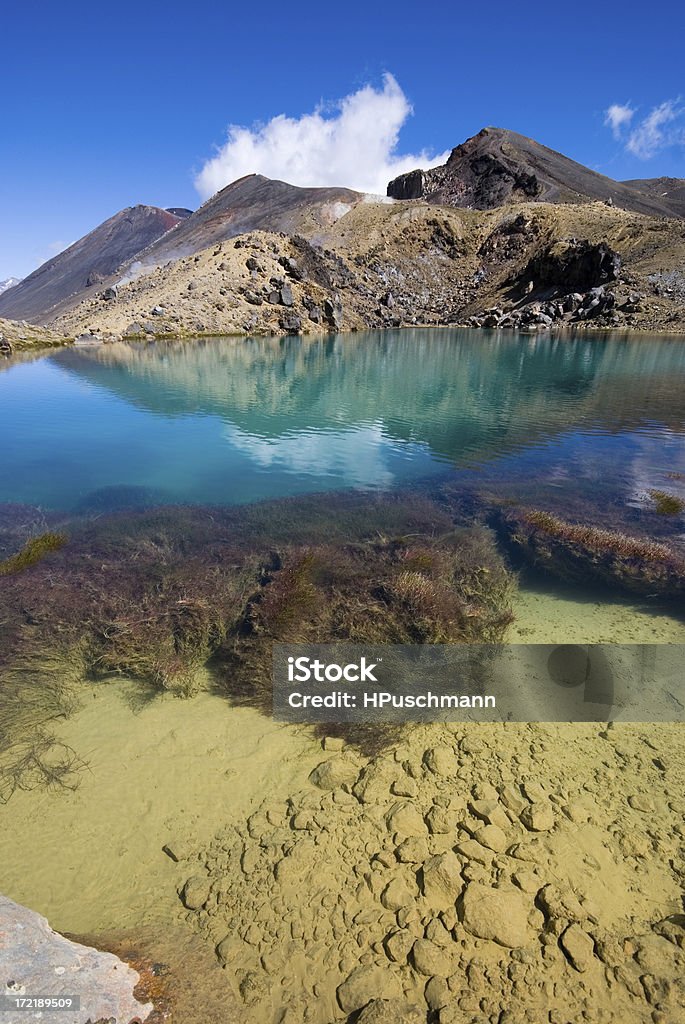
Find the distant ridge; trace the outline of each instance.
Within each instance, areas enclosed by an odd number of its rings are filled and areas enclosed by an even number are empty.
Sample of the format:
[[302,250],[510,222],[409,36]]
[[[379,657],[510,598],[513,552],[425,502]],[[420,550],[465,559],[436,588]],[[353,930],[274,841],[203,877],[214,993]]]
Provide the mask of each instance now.
[[124,210],[103,223],[66,250],[41,266],[5,296],[0,295],[0,316],[44,323],[70,308],[86,297],[90,288],[115,284],[118,276],[125,276],[134,262],[153,267],[195,253],[214,244],[250,231],[258,230],[315,236],[322,233],[363,198],[362,194],[343,187],[302,188],[254,174],[238,179],[217,193],[195,212],[182,208],[161,209],[156,207],[138,206]]
[[0,295],[19,284],[21,279],[14,277],[10,277],[0,282]]
[[416,170],[399,176],[388,184],[387,195],[396,199],[422,199],[435,204],[478,209],[489,209],[515,202],[528,201],[577,204],[601,200],[630,211],[653,216],[680,217],[684,212],[680,196],[659,195],[649,180],[641,183],[622,183],[602,175],[531,139],[512,131],[489,126],[454,149],[445,165],[427,170]]
[[[55,321],[85,300],[113,301],[119,284],[124,287],[151,273],[165,274],[162,268],[240,235],[261,231],[288,237],[302,236],[315,247],[363,248],[372,221],[391,208],[355,190],[343,187],[300,187],[252,173],[224,187],[194,212],[182,207],[161,208],[141,205],[121,211],[0,295],[0,317],[43,324]],[[388,184],[387,193],[392,200],[419,200],[432,205],[488,211],[514,204],[561,204],[580,207],[599,202],[653,218],[685,218],[685,179],[663,178],[616,182],[523,135],[490,126],[455,148],[444,166],[402,174]],[[589,227],[603,220],[602,209],[588,209]],[[553,222],[562,220],[566,214],[560,210],[551,214]],[[396,210],[396,216],[412,218],[414,212]],[[135,318],[145,317],[145,311],[135,308]],[[343,280],[336,270],[332,278]]]
[[67,299],[72,298],[74,303],[84,296],[88,289],[96,285],[145,247],[181,222],[182,218],[174,213],[155,207],[139,205],[120,211],[58,255],[48,261],[15,286],[0,295],[0,316],[15,320],[46,321],[54,309]]
[[636,179],[624,181],[623,184],[634,190],[650,196],[662,203],[668,204],[674,211],[678,212],[680,216],[685,217],[685,178],[659,177],[651,179]]
[[166,208],[166,212],[178,217],[180,219],[184,219],[192,215],[193,211],[187,208],[175,207]]

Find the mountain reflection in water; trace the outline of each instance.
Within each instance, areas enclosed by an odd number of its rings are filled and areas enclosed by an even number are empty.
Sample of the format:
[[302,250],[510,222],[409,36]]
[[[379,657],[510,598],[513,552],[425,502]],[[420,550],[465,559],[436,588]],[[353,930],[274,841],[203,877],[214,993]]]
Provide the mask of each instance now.
[[232,504],[276,496],[348,487],[385,488],[463,469],[588,488],[610,480],[629,502],[651,487],[663,487],[667,472],[670,492],[683,493],[683,483],[671,474],[685,471],[685,347],[676,339],[522,336],[449,329],[436,331],[408,329],[316,338],[233,339],[112,345],[87,350],[65,349],[36,361],[13,361],[0,376],[0,426],[4,440],[0,458],[0,499],[66,509],[177,502]]

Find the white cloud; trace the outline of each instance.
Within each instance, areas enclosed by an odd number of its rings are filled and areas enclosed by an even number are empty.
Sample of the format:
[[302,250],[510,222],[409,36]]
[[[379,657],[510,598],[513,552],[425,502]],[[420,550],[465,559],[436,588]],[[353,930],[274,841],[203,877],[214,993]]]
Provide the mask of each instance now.
[[625,145],[628,151],[642,159],[648,159],[653,156],[661,149],[667,146],[685,142],[685,133],[682,128],[678,129],[674,124],[683,114],[683,108],[678,106],[677,101],[668,100],[653,109],[636,127],[630,134]]
[[327,108],[319,106],[312,112],[293,119],[281,113],[266,123],[246,127],[232,124],[228,129],[227,140],[214,156],[206,162],[196,177],[195,186],[204,200],[237,178],[256,172],[300,186],[340,185],[371,193],[385,194],[387,182],[397,175],[416,168],[433,166],[446,160],[448,152],[436,155],[423,151],[413,154],[399,154],[397,149],[400,130],[412,111],[409,101],[393,76],[386,73],[381,89],[366,85]]
[[381,423],[371,423],[363,426],[335,431],[324,431],[317,434],[300,432],[275,438],[264,438],[246,432],[231,424],[225,428],[225,435],[234,447],[248,456],[254,464],[264,469],[287,471],[318,478],[325,475],[343,485],[364,488],[390,487],[396,482],[390,464],[393,446],[386,436]]
[[605,112],[604,124],[611,128],[613,134],[616,139],[620,138],[624,127],[628,125],[636,111],[628,104],[612,104]]

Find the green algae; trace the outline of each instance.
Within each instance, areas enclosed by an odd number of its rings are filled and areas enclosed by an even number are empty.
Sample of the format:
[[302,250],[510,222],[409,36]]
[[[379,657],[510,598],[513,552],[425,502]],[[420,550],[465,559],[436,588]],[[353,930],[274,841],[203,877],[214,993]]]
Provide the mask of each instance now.
[[29,539],[18,553],[0,562],[0,575],[9,575],[20,572],[27,568],[36,564],[49,554],[62,548],[67,542],[67,534],[54,532],[47,532]]
[[681,514],[685,509],[685,501],[679,497],[668,492],[656,489],[651,489],[648,493],[651,499],[655,502],[656,513],[663,516],[673,516]]

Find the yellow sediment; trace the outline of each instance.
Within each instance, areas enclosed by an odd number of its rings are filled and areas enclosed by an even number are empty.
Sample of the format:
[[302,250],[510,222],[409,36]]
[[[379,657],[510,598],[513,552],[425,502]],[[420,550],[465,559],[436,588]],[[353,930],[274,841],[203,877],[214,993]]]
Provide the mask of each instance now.
[[[180,911],[174,887],[188,875],[188,864],[175,864],[161,849],[171,838],[199,849],[226,823],[242,821],[267,798],[273,799],[299,788],[321,758],[320,746],[307,730],[282,726],[248,708],[232,708],[223,698],[204,692],[188,702],[164,695],[141,705],[139,688],[131,682],[112,681],[82,688],[82,709],[59,727],[59,737],[89,763],[76,792],[17,792],[6,806],[0,806],[0,857],[3,891],[12,898],[45,914],[55,928],[72,932],[116,931],[146,921],[170,919]],[[529,587],[519,593],[515,606],[516,620],[507,638],[512,642],[574,642],[677,643],[685,641],[685,624],[677,617],[626,601],[603,603],[579,600],[577,593],[566,588],[540,590]]]
[[[211,841],[233,823],[243,826],[247,817],[263,804],[284,805],[289,796],[308,787],[308,774],[326,755],[307,729],[281,725],[251,709],[235,707],[207,691],[186,702],[164,694],[144,703],[139,686],[125,679],[80,686],[81,709],[69,720],[58,724],[56,734],[90,764],[76,791],[18,792],[0,810],[0,892],[46,915],[55,929],[102,943],[130,935],[172,965],[175,993],[193,990],[181,1017],[188,1024],[219,1024],[229,996],[227,972],[217,972],[213,941],[192,936],[177,891],[189,876],[206,871],[196,855],[177,864],[162,851],[165,844],[188,847],[215,865],[224,855],[228,872],[237,866]],[[595,602],[566,587],[527,588],[516,595],[516,621],[507,638],[512,642],[562,642],[679,643],[685,639],[685,624],[671,613],[630,601]],[[612,781],[604,763],[608,746],[595,735],[596,726],[585,725],[484,727],[480,734],[488,750],[528,757],[532,739],[540,747],[529,765],[543,785],[558,787],[565,757],[591,781],[600,767],[606,782]],[[568,877],[585,870],[583,857],[591,853],[598,861],[608,837],[599,825],[586,828],[588,849],[577,834],[578,858],[569,857],[567,833],[549,843],[550,864],[565,864]],[[682,732],[674,726],[626,726],[616,733],[624,747],[640,754],[647,736],[654,743],[661,736],[667,763],[676,763]],[[621,908],[629,879],[614,866],[599,878],[611,877],[616,884],[591,891],[607,927]],[[641,883],[661,916],[671,911],[673,896],[671,881],[656,863]],[[614,777],[612,815],[625,812],[626,782]],[[414,731],[410,746],[430,745],[438,726]],[[672,816],[665,808],[659,819],[666,828]],[[631,909],[642,913],[634,897]],[[222,1004],[210,1011],[212,998]]]
[[181,908],[175,889],[191,873],[187,863],[174,863],[161,849],[171,839],[199,849],[221,825],[244,819],[269,795],[286,794],[299,787],[321,758],[321,746],[303,729],[287,728],[248,708],[232,708],[221,698],[204,692],[188,702],[163,695],[136,709],[139,690],[131,683],[116,681],[82,689],[82,709],[59,727],[58,736],[90,764],[75,792],[17,792],[0,811],[1,892],[46,915],[55,929],[72,933],[119,932],[144,921],[168,922],[177,917]]
[[514,606],[516,620],[506,636],[510,643],[605,643],[640,644],[685,643],[685,619],[676,615],[673,609],[652,603],[621,599],[600,602],[593,597],[584,597],[578,588],[547,582],[544,588],[528,585],[519,591]]

